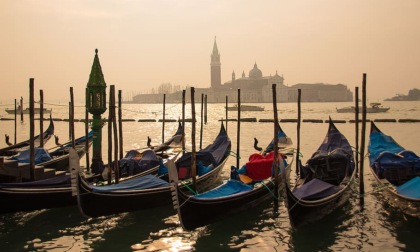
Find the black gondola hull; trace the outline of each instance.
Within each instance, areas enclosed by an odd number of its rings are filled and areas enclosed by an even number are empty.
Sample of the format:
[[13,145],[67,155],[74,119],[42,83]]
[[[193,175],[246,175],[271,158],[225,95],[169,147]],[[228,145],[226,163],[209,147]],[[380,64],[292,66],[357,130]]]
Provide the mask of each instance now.
[[24,189],[20,188],[0,188],[0,196],[2,203],[0,206],[0,213],[7,213],[23,211],[30,211],[44,209],[63,207],[69,206],[76,205],[76,197],[73,197],[70,186],[66,187],[58,188],[43,188],[45,189],[27,188]]
[[[127,191],[119,191],[108,193],[95,193],[79,174],[78,177],[78,204],[80,212],[87,217],[96,217],[127,212],[131,212],[135,211],[163,206],[170,206],[172,203],[171,187],[169,185],[166,187],[151,189],[146,189]],[[198,178],[197,183],[198,190],[204,190],[214,183],[221,171],[228,157],[227,156],[221,164],[210,172]],[[185,193],[189,193],[189,192],[186,186],[181,185],[182,189]]]
[[288,186],[286,186],[287,201],[289,218],[292,226],[297,228],[306,224],[314,222],[323,218],[332,212],[346,203],[350,197],[351,193],[349,189],[344,190],[323,200],[317,201],[300,200],[295,197]]
[[274,199],[274,184],[272,181],[264,184],[266,186],[261,186],[257,189],[253,190],[248,193],[244,193],[230,197],[229,196],[220,198],[206,199],[197,199],[184,194],[177,185],[176,187],[178,198],[178,203],[180,207],[178,207],[178,215],[180,219],[182,227],[186,230],[193,230],[197,228],[243,211],[253,208],[270,199]]

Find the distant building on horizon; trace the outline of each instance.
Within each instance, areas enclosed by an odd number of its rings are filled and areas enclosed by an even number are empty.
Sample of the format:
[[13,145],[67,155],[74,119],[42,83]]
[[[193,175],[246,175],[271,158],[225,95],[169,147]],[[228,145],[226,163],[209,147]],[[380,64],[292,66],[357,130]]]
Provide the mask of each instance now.
[[[233,69],[231,80],[222,84],[221,81],[221,66],[220,55],[215,38],[211,56],[210,71],[210,88],[195,88],[196,97],[196,101],[200,101],[202,93],[207,95],[207,102],[212,103],[224,103],[228,95],[228,102],[237,102],[237,93],[239,88],[241,91],[241,103],[263,103],[272,102],[272,84],[277,84],[277,102],[297,102],[297,90],[301,88],[301,102],[344,102],[353,101],[353,93],[343,84],[326,84],[322,83],[310,84],[297,84],[289,87],[285,85],[283,75],[280,76],[276,70],[275,75],[263,76],[262,72],[258,67],[255,61],[254,66],[250,71],[247,77],[243,70],[240,78],[236,78],[236,74]],[[159,103],[163,101],[162,94],[141,94],[133,97],[133,103]],[[169,103],[182,102],[181,91],[170,94],[166,94],[166,101]],[[190,97],[186,97],[188,101]]]

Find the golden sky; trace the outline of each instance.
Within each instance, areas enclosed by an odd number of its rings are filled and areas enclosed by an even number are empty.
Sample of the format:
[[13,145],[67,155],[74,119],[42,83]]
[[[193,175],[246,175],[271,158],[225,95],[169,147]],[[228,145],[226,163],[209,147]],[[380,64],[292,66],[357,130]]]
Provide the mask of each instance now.
[[3,89],[0,93],[0,102],[4,104],[22,96],[28,97],[29,78],[35,78],[35,90],[43,89],[45,101],[69,101],[69,87],[73,87],[76,100],[83,101],[95,49],[98,48],[100,60],[107,85],[114,85],[125,94],[147,90],[168,82],[182,86],[210,87],[210,59],[215,35],[221,56],[222,82],[230,81],[233,70],[239,77],[243,70],[247,74],[256,62],[265,77],[276,72],[285,77],[285,84],[290,86],[299,83],[316,83],[345,84],[353,91],[356,86],[361,87],[363,73],[367,73],[368,101],[380,101],[400,93],[405,94],[412,88],[420,88],[420,0],[231,0],[0,0],[0,7],[0,83]]

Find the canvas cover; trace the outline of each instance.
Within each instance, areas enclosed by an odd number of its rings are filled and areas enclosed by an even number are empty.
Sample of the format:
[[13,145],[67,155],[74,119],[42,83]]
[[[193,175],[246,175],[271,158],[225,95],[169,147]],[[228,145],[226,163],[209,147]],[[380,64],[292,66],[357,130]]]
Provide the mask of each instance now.
[[[219,133],[214,142],[196,153],[196,157],[197,165],[200,161],[205,167],[211,165],[216,168],[219,164],[228,153],[231,148],[231,142],[222,123],[221,129]],[[176,162],[177,168],[184,167],[191,168],[191,157],[192,155],[190,151],[181,156]]]
[[134,175],[140,173],[157,166],[160,164],[160,161],[153,150],[146,150],[142,153],[136,150],[130,150],[123,159],[119,160],[120,174],[122,176],[129,176]]
[[418,175],[402,185],[397,187],[397,192],[401,195],[411,198],[420,199],[420,178]]
[[335,194],[341,189],[337,186],[336,186],[315,178],[298,188],[293,189],[293,194],[297,199],[312,200],[317,199],[329,196]]
[[385,151],[392,153],[398,153],[404,150],[404,148],[399,145],[392,137],[384,134],[381,132],[375,131],[370,133],[370,136],[368,149],[369,155],[370,165],[374,165],[373,164],[380,154]]
[[398,186],[417,176],[420,176],[420,158],[412,151],[405,150],[398,153],[394,153],[386,151],[382,152],[373,162],[373,168],[375,172],[379,178],[384,178],[388,179],[391,183]]
[[204,193],[193,196],[195,198],[218,198],[235,194],[252,190],[252,186],[247,185],[239,181],[235,180],[228,180],[228,181],[220,186],[213,189]]
[[[52,159],[48,152],[45,148],[41,147],[38,147],[34,149],[34,152],[35,164],[38,164],[52,160]],[[11,158],[12,160],[16,160],[20,163],[30,163],[30,149],[27,149],[22,151],[17,155]]]
[[169,183],[155,176],[151,175],[144,175],[146,176],[141,176],[139,177],[126,180],[117,184],[108,185],[104,186],[95,186],[92,188],[93,192],[108,193],[121,190],[132,190],[149,189],[156,188],[165,187],[169,185]]
[[312,176],[320,179],[331,180],[334,176],[338,180],[343,179],[347,174],[351,174],[355,168],[353,156],[353,150],[345,136],[331,123],[328,132],[322,143],[316,152],[308,160],[306,165],[301,167],[301,177],[304,178],[308,176]]

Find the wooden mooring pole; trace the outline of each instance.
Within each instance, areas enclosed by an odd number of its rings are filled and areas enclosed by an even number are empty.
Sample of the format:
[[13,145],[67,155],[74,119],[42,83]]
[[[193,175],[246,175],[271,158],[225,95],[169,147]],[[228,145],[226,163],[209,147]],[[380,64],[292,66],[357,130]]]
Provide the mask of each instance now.
[[43,110],[43,102],[44,98],[43,94],[43,90],[40,90],[40,121],[40,147],[44,147],[44,142],[43,125],[43,115],[44,117]]
[[[239,166],[240,164],[240,133],[241,111],[240,106],[241,108],[241,93],[239,88],[238,90],[238,109],[237,113],[238,117],[237,124],[237,145],[236,162],[236,166],[239,170],[240,166]],[[227,108],[226,106],[226,110],[227,112]]]
[[73,149],[74,147],[75,149],[75,138],[74,121],[74,102],[73,87],[70,87],[70,118],[69,122],[70,132],[70,137]]
[[202,149],[202,145],[203,131],[203,125],[204,117],[203,119],[204,113],[204,95],[202,92],[201,97],[201,110],[200,121],[201,119],[200,128],[200,150]]
[[191,168],[193,184],[193,190],[196,191],[197,189],[196,176],[197,172],[196,155],[196,142],[195,138],[196,124],[195,105],[195,91],[194,87],[191,87],[191,101],[192,121],[192,131],[191,133],[192,149]]
[[[29,89],[29,105],[30,111],[29,109],[30,119],[30,178],[32,182],[35,178],[35,168],[34,147],[34,141],[35,133],[34,135],[35,130],[34,115],[34,78],[30,78]],[[22,109],[22,104],[21,107]]]
[[275,184],[274,189],[274,193],[275,197],[274,198],[274,202],[277,202],[277,200],[279,196],[279,190],[278,192],[279,187],[278,170],[279,166],[278,149],[278,140],[279,142],[278,135],[278,130],[279,132],[278,124],[279,126],[278,118],[277,105],[277,101],[276,84],[272,84],[273,107],[274,117],[274,136],[273,145],[274,157],[273,161],[274,175]]
[[123,135],[122,112],[122,90],[118,90],[118,119],[119,125],[118,123],[119,137],[119,159],[120,159],[124,158],[123,149]]
[[[85,104],[85,136],[86,140],[85,145],[85,149],[86,167],[86,172],[89,173],[90,173],[90,164],[89,145],[89,118],[88,105],[86,101]],[[85,91],[85,98],[87,102],[89,93],[88,92],[88,88],[86,88]]]
[[360,153],[360,160],[359,181],[360,203],[360,208],[362,212],[364,208],[364,194],[365,196],[364,187],[364,161],[365,143],[366,121],[366,73],[363,74],[362,93],[362,128],[361,132]]
[[358,176],[359,168],[359,87],[355,87],[355,147],[356,151],[355,160],[356,164],[355,165],[356,172],[356,176]]
[[186,96],[186,90],[182,90],[182,149],[183,155],[185,152],[185,120],[185,110],[186,100],[185,102]]
[[300,173],[300,137],[301,119],[301,89],[298,89],[298,106],[297,110],[298,114],[297,127],[297,145],[296,162],[296,175],[299,175]]
[[164,139],[165,125],[165,116],[166,112],[165,110],[166,98],[166,94],[164,94],[163,99],[163,113],[162,128],[162,144],[164,143]]

